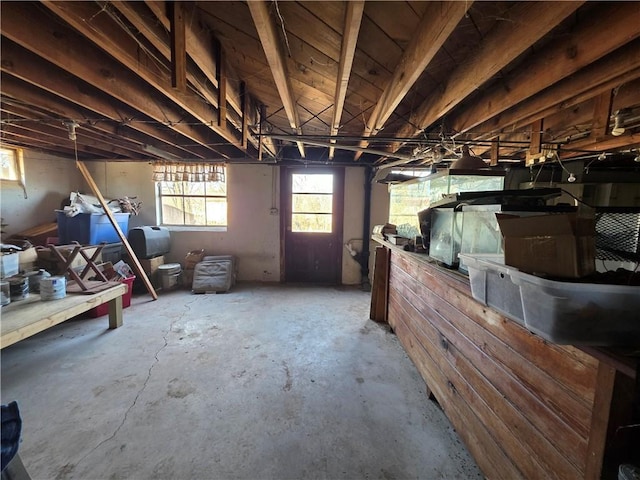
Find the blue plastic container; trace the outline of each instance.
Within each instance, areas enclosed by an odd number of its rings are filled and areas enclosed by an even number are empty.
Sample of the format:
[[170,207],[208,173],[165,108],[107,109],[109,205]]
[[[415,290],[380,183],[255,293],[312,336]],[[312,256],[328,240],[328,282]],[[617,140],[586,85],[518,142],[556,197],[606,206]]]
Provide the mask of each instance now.
[[[103,242],[110,243],[121,242],[115,229],[106,214],[94,214],[82,213],[72,217],[67,217],[63,211],[57,211],[58,235],[60,244],[67,244],[75,241],[83,245],[92,245],[99,244]],[[120,228],[126,236],[128,231],[129,213],[113,213],[114,216]]]

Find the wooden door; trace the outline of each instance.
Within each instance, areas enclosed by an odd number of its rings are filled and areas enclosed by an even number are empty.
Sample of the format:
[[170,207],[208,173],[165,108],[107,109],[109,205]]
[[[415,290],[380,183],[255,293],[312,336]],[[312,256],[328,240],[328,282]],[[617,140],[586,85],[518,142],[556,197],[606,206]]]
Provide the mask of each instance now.
[[344,183],[344,168],[295,168],[282,168],[281,182],[282,202],[283,256],[284,261],[283,278],[285,282],[304,282],[324,284],[341,284]]

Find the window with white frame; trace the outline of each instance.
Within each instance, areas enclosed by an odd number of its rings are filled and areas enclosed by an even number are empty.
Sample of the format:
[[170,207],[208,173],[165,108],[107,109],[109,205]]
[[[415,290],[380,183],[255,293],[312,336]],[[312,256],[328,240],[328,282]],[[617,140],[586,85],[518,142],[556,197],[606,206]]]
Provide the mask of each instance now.
[[24,170],[23,151],[21,148],[14,148],[0,147],[0,180],[4,186],[17,186],[23,190],[25,199],[27,198],[27,194]]
[[0,150],[0,179],[3,181],[7,181],[19,183],[22,181],[22,153],[21,149],[18,149],[2,147]]
[[168,226],[226,227],[227,223],[227,194],[226,167],[222,165],[198,164],[161,164],[154,167],[154,180],[156,180],[156,189],[158,217],[158,224]]

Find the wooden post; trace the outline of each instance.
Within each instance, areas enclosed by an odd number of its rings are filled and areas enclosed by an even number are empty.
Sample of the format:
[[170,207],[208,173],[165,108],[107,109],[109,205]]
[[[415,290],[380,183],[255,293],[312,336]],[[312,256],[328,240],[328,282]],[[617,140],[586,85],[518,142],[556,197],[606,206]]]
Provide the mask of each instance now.
[[153,298],[153,300],[157,300],[157,294],[155,290],[140,263],[137,257],[133,251],[125,235],[120,228],[113,214],[108,207],[106,202],[99,189],[85,165],[80,161],[76,160],[76,165],[96,196],[123,244],[130,258],[134,264],[134,269],[143,281],[147,289]]

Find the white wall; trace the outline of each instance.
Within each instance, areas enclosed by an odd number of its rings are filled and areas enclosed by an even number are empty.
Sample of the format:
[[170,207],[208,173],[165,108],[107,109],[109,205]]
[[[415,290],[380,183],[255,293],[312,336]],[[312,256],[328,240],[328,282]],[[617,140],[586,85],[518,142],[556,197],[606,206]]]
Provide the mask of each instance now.
[[[389,196],[387,184],[374,183],[372,186],[371,224],[371,231],[375,225],[382,225],[388,222],[389,218]],[[371,283],[373,279],[373,271],[375,248],[381,245],[376,242],[370,241],[370,248],[371,254],[369,260],[369,276]]]
[[342,261],[342,283],[348,285],[357,285],[361,284],[361,270],[360,265],[349,253],[344,244],[350,242],[354,250],[358,252],[362,252],[363,223],[362,218],[364,207],[364,181],[365,169],[358,167],[347,167],[345,172],[344,213]]
[[[199,231],[172,229],[171,234],[172,248],[165,261],[182,263],[187,252],[204,247],[207,254],[233,254],[239,258],[239,280],[252,281],[280,281],[280,213],[272,214],[271,209],[280,207],[279,168],[271,165],[235,165],[228,166],[228,228],[226,232]],[[2,215],[9,224],[7,232],[16,232],[56,219],[53,211],[71,191],[92,193],[72,161],[43,156],[36,153],[25,153],[25,161],[29,199],[25,200],[20,188],[2,188]],[[152,165],[141,162],[98,162],[84,162],[104,197],[108,199],[130,196],[143,203],[140,215],[130,217],[129,226],[156,225],[155,188],[152,179]],[[349,240],[356,251],[362,252],[362,224],[364,181],[365,168],[349,167],[345,169],[345,200],[342,275],[343,284],[361,284],[360,266],[350,255],[344,246]],[[386,185],[374,184],[372,191],[372,205],[371,226],[386,222],[388,215],[388,197]],[[370,275],[374,255],[370,255]],[[375,250],[375,244],[370,242],[370,251]]]
[[[165,261],[182,263],[186,254],[191,250],[204,249],[207,255],[228,254],[237,256],[239,269],[238,280],[263,281],[280,281],[279,216],[270,214],[271,206],[278,206],[278,190],[275,191],[275,205],[273,198],[273,174],[278,175],[277,169],[269,165],[230,165],[227,172],[228,190],[228,227],[226,232],[199,231],[173,228],[171,232],[171,252],[165,256]],[[105,197],[137,196],[143,203],[140,215],[131,217],[129,226],[156,225],[155,192],[151,164],[136,162],[95,162],[88,165],[94,179]]]
[[3,222],[7,224],[3,238],[30,228],[43,224],[55,221],[56,217],[54,210],[59,209],[62,201],[69,196],[70,192],[83,186],[82,176],[77,169],[73,160],[60,158],[42,154],[38,152],[24,150],[25,179],[27,196],[26,200],[22,187],[4,182],[2,182],[0,196],[0,210]]

